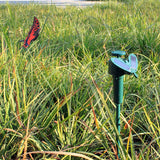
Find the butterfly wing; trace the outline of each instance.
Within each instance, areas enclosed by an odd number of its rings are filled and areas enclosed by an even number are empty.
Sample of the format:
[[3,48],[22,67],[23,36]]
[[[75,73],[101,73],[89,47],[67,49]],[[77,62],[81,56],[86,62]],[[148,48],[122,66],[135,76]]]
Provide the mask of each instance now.
[[130,54],[128,59],[130,60],[126,61],[128,60],[125,61],[121,59],[118,58],[114,58],[114,61],[115,65],[126,71],[130,73],[135,73],[137,70],[138,65],[138,61],[136,55],[132,54]]
[[39,35],[40,28],[38,19],[35,17],[34,18],[33,24],[29,32],[27,37],[24,41],[23,47],[27,48],[30,44],[32,41],[36,40]]
[[131,54],[130,54],[128,59],[129,59],[130,66],[131,74],[132,72],[137,79],[138,77],[138,75],[136,73],[138,66],[138,60],[136,56],[137,55]]
[[131,72],[136,72],[137,70],[138,65],[138,61],[136,55],[132,54],[130,54],[128,59],[129,59],[130,64]]
[[114,64],[120,68],[126,71],[129,71],[130,69],[130,67],[128,63],[123,61],[123,60],[118,58],[114,58]]

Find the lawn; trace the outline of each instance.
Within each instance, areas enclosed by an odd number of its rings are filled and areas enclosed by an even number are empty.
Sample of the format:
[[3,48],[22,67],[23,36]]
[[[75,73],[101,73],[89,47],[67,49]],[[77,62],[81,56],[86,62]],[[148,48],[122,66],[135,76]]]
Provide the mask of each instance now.
[[[113,86],[112,77],[108,72],[108,64],[109,60],[112,56],[110,51],[119,50],[126,51],[126,55],[122,58],[127,58],[129,54],[134,53],[138,59],[138,79],[131,75],[125,75],[124,82],[124,91],[123,102],[121,106],[121,116],[120,159],[125,160],[145,160],[149,159],[156,160],[160,159],[160,19],[159,15],[160,7],[160,1],[154,0],[136,0],[133,2],[124,2],[110,1],[103,5],[82,8],[72,7],[60,8],[53,5],[39,5],[35,4],[23,5],[0,5],[0,159],[6,160],[17,159],[73,160],[92,159],[109,160],[117,159],[116,136],[115,120],[116,116],[116,107],[113,101]],[[26,38],[33,21],[34,15],[39,19],[41,29],[39,37],[26,49],[22,47],[23,43],[18,42]]]

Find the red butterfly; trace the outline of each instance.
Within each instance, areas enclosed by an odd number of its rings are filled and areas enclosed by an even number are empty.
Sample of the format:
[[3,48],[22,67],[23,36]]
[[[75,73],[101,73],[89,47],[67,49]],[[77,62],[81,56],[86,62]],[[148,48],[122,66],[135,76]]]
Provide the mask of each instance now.
[[29,46],[32,41],[36,40],[39,35],[40,27],[38,19],[35,17],[34,18],[33,24],[29,32],[27,37],[24,41],[23,47],[26,48]]

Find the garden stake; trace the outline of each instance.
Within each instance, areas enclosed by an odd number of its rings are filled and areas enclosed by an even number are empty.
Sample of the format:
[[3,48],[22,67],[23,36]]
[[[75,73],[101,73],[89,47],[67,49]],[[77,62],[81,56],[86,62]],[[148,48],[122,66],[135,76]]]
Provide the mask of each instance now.
[[130,54],[127,61],[127,59],[123,59],[120,57],[126,54],[124,51],[113,51],[112,54],[113,56],[117,56],[115,57],[117,58],[113,57],[109,60],[109,75],[110,73],[113,77],[113,86],[114,98],[114,102],[116,106],[116,124],[118,132],[119,133],[116,138],[117,142],[117,152],[119,159],[120,157],[119,149],[120,145],[119,137],[120,135],[120,105],[122,104],[123,98],[123,82],[124,74],[135,74],[133,75],[137,78],[138,77],[136,73],[138,65],[138,61],[136,55],[134,54]]

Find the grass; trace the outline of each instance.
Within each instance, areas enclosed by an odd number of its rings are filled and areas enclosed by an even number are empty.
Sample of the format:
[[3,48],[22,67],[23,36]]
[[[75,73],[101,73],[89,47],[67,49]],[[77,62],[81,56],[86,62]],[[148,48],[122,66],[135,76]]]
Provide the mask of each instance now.
[[[123,50],[127,53],[126,57],[131,53],[136,54],[139,62],[137,79],[133,76],[126,75],[124,81],[124,99],[121,108],[121,120],[120,155],[121,159],[136,159],[138,160],[155,159],[160,159],[160,62],[160,21],[159,14],[160,6],[159,1],[150,0],[148,1],[139,0],[128,3],[119,3],[110,1],[105,5],[83,8],[70,7],[62,8],[34,4],[28,5],[0,5],[0,29],[1,33],[0,38],[0,72],[1,70],[0,82],[0,159],[63,159],[67,160],[90,159],[117,159],[116,145],[115,108],[113,101],[113,91],[112,76],[108,74],[108,62],[111,57],[110,51],[115,50]],[[37,40],[32,43],[28,49],[21,49],[22,44],[18,41],[25,38],[33,21],[34,15],[38,18],[42,27],[47,17],[46,25]]]

